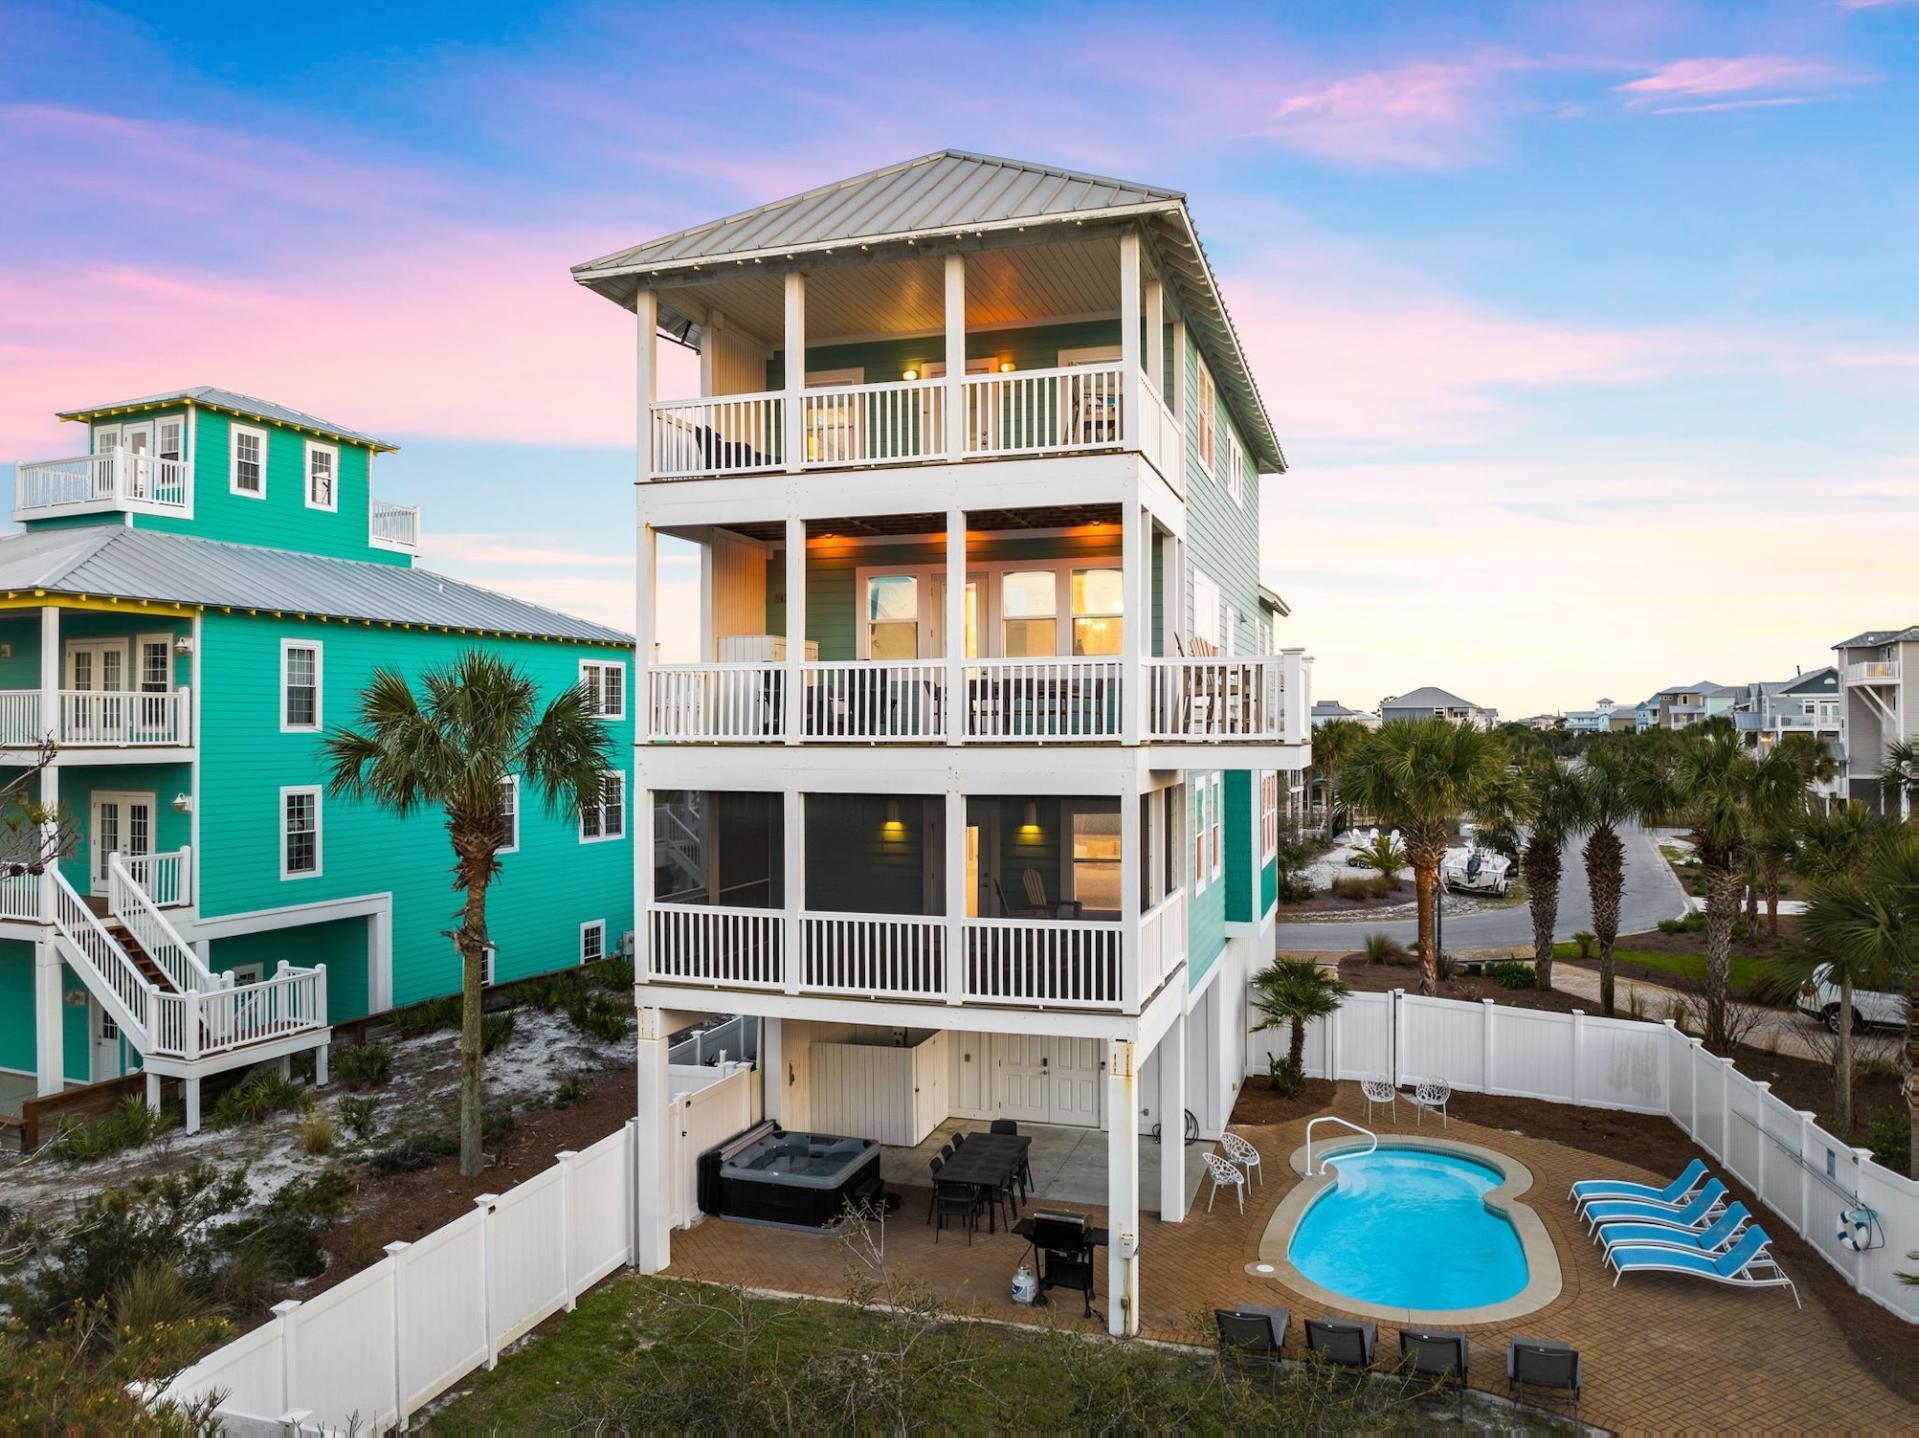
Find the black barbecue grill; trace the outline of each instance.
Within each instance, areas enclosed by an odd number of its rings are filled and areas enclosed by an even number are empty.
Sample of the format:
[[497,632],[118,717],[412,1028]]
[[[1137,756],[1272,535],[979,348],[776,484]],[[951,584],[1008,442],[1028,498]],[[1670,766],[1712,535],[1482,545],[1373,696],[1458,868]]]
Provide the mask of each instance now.
[[1029,1241],[1036,1254],[1041,1303],[1047,1290],[1058,1288],[1082,1292],[1087,1317],[1093,1316],[1092,1300],[1095,1283],[1094,1248],[1108,1243],[1107,1230],[1091,1227],[1085,1215],[1041,1210],[1020,1221],[1014,1231]]

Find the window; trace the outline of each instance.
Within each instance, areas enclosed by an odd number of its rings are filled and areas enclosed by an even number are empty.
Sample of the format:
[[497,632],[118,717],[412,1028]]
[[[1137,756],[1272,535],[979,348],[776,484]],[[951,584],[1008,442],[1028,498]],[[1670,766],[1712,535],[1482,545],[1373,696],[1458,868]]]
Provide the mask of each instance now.
[[580,682],[585,693],[589,713],[605,719],[620,720],[625,719],[625,665],[617,662],[582,661],[580,667]]
[[1216,395],[1213,381],[1205,361],[1200,358],[1196,365],[1195,427],[1198,455],[1201,464],[1210,473],[1216,473]]
[[316,786],[287,787],[281,790],[282,822],[283,832],[281,874],[283,879],[318,876],[322,871],[320,812],[320,789]]
[[185,422],[183,418],[159,419],[156,428],[157,436],[155,450],[157,457],[163,460],[180,461],[185,458],[184,447]]
[[337,447],[308,440],[305,447],[306,461],[306,507],[331,511],[337,510],[337,497],[336,488],[338,461]]
[[606,927],[603,919],[582,923],[580,933],[580,963],[585,964],[595,962],[605,957],[605,945]]
[[519,828],[520,809],[519,798],[520,775],[508,775],[500,780],[501,837],[495,855],[515,853],[519,848],[520,833]]
[[1244,505],[1245,456],[1237,436],[1229,425],[1223,428],[1220,433],[1221,467],[1219,475],[1235,504]]
[[1280,798],[1280,784],[1278,771],[1271,771],[1261,774],[1261,856],[1263,862],[1272,860],[1276,855],[1278,843]]
[[1211,875],[1214,880],[1220,879],[1223,865],[1223,776],[1215,773],[1211,782],[1210,823]]
[[1116,568],[1074,569],[1071,576],[1073,651],[1075,655],[1117,655],[1121,651],[1123,635],[1123,584],[1120,570]]
[[1194,789],[1194,820],[1193,891],[1197,894],[1205,889],[1210,868],[1207,851],[1209,829],[1208,812],[1210,791],[1204,779],[1200,779]]
[[317,642],[282,640],[282,677],[281,732],[312,732],[321,728],[321,646]]
[[618,771],[608,771],[602,774],[599,802],[581,809],[580,842],[594,842],[620,839],[625,836],[625,775]]
[[1217,652],[1221,638],[1221,598],[1218,586],[1200,571],[1193,570],[1193,600],[1192,635],[1195,641],[1205,641]]
[[868,657],[875,660],[913,659],[918,657],[918,579],[912,575],[877,575],[867,579]]
[[1057,596],[1057,574],[1050,570],[1009,571],[1002,578],[1001,598],[1003,641],[1002,653],[1007,658],[1056,656]]
[[266,431],[234,425],[231,429],[231,459],[230,486],[233,493],[255,498],[265,498],[268,435]]
[[1119,913],[1121,906],[1121,815],[1108,807],[1097,809],[1075,809],[1070,812],[1070,858],[1066,877],[1070,886],[1066,897],[1078,900],[1085,911]]
[[139,691],[145,693],[166,693],[172,688],[172,656],[173,640],[171,634],[140,635],[136,642],[138,659],[137,684]]
[[103,425],[95,428],[93,432],[95,454],[105,454],[119,447],[121,439],[121,427],[117,425]]
[[103,1041],[116,1041],[120,1035],[116,1020],[103,1008],[100,1012],[99,1039]]

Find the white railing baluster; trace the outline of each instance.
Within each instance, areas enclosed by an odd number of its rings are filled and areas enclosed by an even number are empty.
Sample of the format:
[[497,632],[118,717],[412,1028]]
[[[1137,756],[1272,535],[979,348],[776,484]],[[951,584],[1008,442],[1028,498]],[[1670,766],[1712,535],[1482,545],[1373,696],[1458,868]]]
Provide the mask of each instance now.
[[665,479],[765,472],[783,468],[784,395],[776,391],[654,403],[652,409],[654,478]]
[[1146,738],[1150,741],[1211,740],[1287,742],[1285,672],[1290,660],[1284,656],[1222,657],[1143,659],[1149,698]]

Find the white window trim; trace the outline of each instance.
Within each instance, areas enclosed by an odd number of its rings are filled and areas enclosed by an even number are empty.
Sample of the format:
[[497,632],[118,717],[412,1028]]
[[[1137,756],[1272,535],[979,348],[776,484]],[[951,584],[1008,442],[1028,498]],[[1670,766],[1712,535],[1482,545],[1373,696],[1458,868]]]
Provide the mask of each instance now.
[[628,811],[630,807],[630,789],[625,771],[617,769],[601,770],[601,778],[619,777],[622,789],[622,829],[616,833],[607,833],[603,795],[597,804],[600,832],[592,835],[587,834],[583,812],[579,821],[579,842],[583,844],[620,841],[626,838],[630,822]]
[[[1195,385],[1195,457],[1200,469],[1210,477],[1215,476],[1218,457],[1218,434],[1217,389],[1209,367],[1202,356],[1196,356]],[[1207,455],[1207,440],[1211,441],[1212,456]]]
[[1193,862],[1192,892],[1196,895],[1204,892],[1208,883],[1208,867],[1205,851],[1210,831],[1207,823],[1210,787],[1202,777],[1196,785],[1192,816],[1194,828],[1193,833],[1187,837],[1195,841],[1187,846]]
[[[263,428],[231,424],[229,428],[229,471],[230,493],[250,499],[265,500],[268,480],[269,431]],[[260,487],[257,492],[243,488],[238,484],[238,456],[239,440],[242,435],[254,435],[260,440]]]
[[[96,425],[92,430],[92,453],[97,454],[105,453],[111,448],[118,448],[122,439],[122,424]],[[101,442],[110,436],[113,442],[110,446]]]
[[[328,512],[338,512],[340,479],[339,446],[308,439],[305,443],[303,457],[303,481],[305,506],[310,509]],[[331,457],[331,502],[326,504],[316,503],[313,497],[312,470],[312,460],[315,452],[323,452]]]
[[495,857],[519,852],[521,835],[521,776],[517,774],[510,774],[503,777],[500,784],[510,787],[513,795],[512,824],[512,843],[495,849]]
[[[322,641],[290,638],[282,638],[280,652],[279,693],[280,733],[318,733],[324,729],[324,663]],[[294,725],[288,719],[288,652],[295,648],[312,649],[314,656],[315,721],[312,725]]]
[[586,937],[589,932],[597,930],[600,938],[599,959],[603,960],[609,956],[607,945],[607,926],[604,919],[583,922],[580,926],[580,938],[578,954],[578,962],[582,965],[588,961],[586,955]]
[[1220,881],[1223,873],[1223,775],[1216,773],[1211,780],[1212,797],[1211,830],[1209,837],[1211,877],[1214,882]]
[[176,416],[163,416],[155,419],[153,423],[154,427],[153,450],[156,458],[160,457],[161,443],[161,433],[164,427],[170,424],[179,424],[181,433],[180,452],[175,462],[185,465],[190,463],[189,445],[190,425],[188,416],[185,412]]
[[[138,633],[134,638],[131,661],[132,667],[130,688],[135,692],[148,693],[170,693],[176,688],[173,655],[175,636],[169,632]],[[146,646],[151,643],[164,645],[167,657],[165,674],[166,684],[164,690],[150,691],[143,689],[144,679],[143,664]]]
[[1229,423],[1219,429],[1215,442],[1221,454],[1220,477],[1229,495],[1238,507],[1244,508],[1244,476],[1245,464],[1244,449]]
[[[1055,646],[1057,659],[1071,657],[1072,628],[1071,575],[1077,569],[1122,568],[1122,555],[1113,553],[1030,560],[969,560],[965,582],[980,584],[978,632],[982,658],[1003,658],[1001,581],[1006,573],[1045,570],[1056,574]],[[891,565],[863,565],[855,567],[856,658],[870,660],[870,622],[866,619],[867,583],[875,577],[906,576],[919,580],[919,658],[925,660],[937,657],[944,641],[944,563]],[[1122,622],[1129,618],[1122,609]]]
[[587,677],[589,668],[604,670],[609,669],[618,669],[621,675],[620,694],[620,707],[618,711],[607,711],[596,706],[593,716],[610,721],[624,721],[627,717],[628,696],[630,684],[630,678],[625,662],[617,660],[594,660],[582,659],[579,664],[579,679],[582,689],[599,695],[596,703],[603,703],[605,691],[603,684],[597,685],[591,690],[587,690]]
[[1279,823],[1281,790],[1278,771],[1264,771],[1260,778],[1261,828],[1261,865],[1276,858]]
[[[284,881],[302,880],[320,877],[324,874],[324,804],[322,788],[316,785],[284,786],[279,790],[278,833],[280,878]],[[314,800],[314,868],[309,871],[290,872],[287,865],[287,802],[289,798],[301,794],[311,795]]]
[[[1109,814],[1113,812],[1108,801],[1089,798],[1076,800],[1062,800],[1059,807],[1060,851],[1058,890],[1062,902],[1079,900],[1076,878],[1077,861],[1072,848],[1073,820],[1077,814]],[[1123,857],[1116,863],[1123,873],[1124,863]]]

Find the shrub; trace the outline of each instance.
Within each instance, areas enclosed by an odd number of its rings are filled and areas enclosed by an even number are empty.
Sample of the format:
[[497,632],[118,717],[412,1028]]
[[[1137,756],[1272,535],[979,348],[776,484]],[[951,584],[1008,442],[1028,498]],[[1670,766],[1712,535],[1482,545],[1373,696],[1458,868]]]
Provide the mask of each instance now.
[[340,1101],[339,1110],[341,1120],[357,1139],[364,1140],[371,1136],[377,1124],[377,1100],[372,1097],[361,1097],[347,1096]]
[[630,997],[636,978],[633,958],[617,953],[590,966],[590,974],[592,981],[602,988],[616,994],[623,993]]
[[220,1096],[213,1108],[210,1121],[214,1127],[227,1127],[245,1123],[258,1123],[276,1113],[294,1109],[304,1110],[311,1107],[311,1093],[279,1074],[277,1070],[268,1069],[254,1075]]
[[1297,1092],[1303,1081],[1303,1076],[1293,1074],[1289,1058],[1285,1055],[1275,1053],[1269,1055],[1268,1061],[1269,1073],[1269,1081],[1273,1089],[1280,1094],[1289,1096]]
[[622,1001],[606,991],[585,991],[566,1011],[569,1022],[584,1035],[609,1042],[623,1041],[629,1033],[633,1019],[630,997]]
[[1399,886],[1397,880],[1389,875],[1372,874],[1364,876],[1341,876],[1334,879],[1329,890],[1335,897],[1356,901],[1380,899],[1394,894]]
[[1384,931],[1367,934],[1363,942],[1364,955],[1369,962],[1381,964],[1399,964],[1407,962],[1410,956],[1404,944]]
[[431,1166],[437,1159],[460,1151],[457,1140],[436,1134],[415,1133],[369,1156],[368,1167],[377,1176],[387,1176],[398,1173],[419,1171]]
[[223,1250],[234,1253],[236,1265],[243,1255],[253,1254],[243,1275],[253,1301],[272,1286],[313,1278],[324,1272],[329,1263],[322,1239],[323,1232],[346,1213],[352,1201],[354,1181],[351,1171],[337,1163],[286,1185],[257,1211],[215,1229],[214,1240]]
[[375,1042],[359,1044],[341,1049],[333,1056],[333,1073],[343,1082],[352,1087],[361,1088],[382,1085],[389,1079],[393,1056],[391,1045]]
[[1536,987],[1537,975],[1532,965],[1511,961],[1503,961],[1488,965],[1486,975],[1503,988],[1510,990],[1530,989]]
[[173,1261],[149,1257],[117,1284],[111,1297],[113,1323],[117,1334],[139,1334],[164,1326],[169,1327],[210,1316],[213,1306],[204,1287],[194,1283]]
[[1437,953],[1435,963],[1436,977],[1441,982],[1450,982],[1455,976],[1459,966],[1459,961],[1453,953],[1442,949]]
[[556,1088],[547,1100],[548,1106],[555,1109],[566,1109],[585,1098],[586,1094],[586,1087],[582,1079],[577,1075],[568,1075]]
[[387,1017],[395,1031],[405,1037],[417,1036],[447,1028],[457,1028],[461,1023],[462,1000],[460,995],[450,995],[392,1011]]
[[302,1116],[298,1128],[298,1137],[301,1148],[309,1155],[320,1156],[330,1153],[334,1145],[336,1129],[333,1119],[324,1113],[315,1111]]
[[511,1109],[502,1107],[485,1110],[482,1117],[482,1145],[498,1163],[503,1156],[506,1143],[517,1127],[517,1121]]
[[1911,1154],[1911,1127],[1908,1113],[1904,1109],[1888,1110],[1874,1112],[1866,1119],[1861,1146],[1872,1150],[1873,1161],[1899,1174],[1909,1173]]
[[1578,949],[1578,956],[1583,959],[1592,957],[1593,950],[1598,941],[1596,934],[1586,931],[1577,931],[1573,937]]
[[510,1012],[482,1016],[482,1049],[484,1053],[491,1053],[509,1042],[514,1032],[515,1016]]
[[72,1162],[83,1162],[101,1158],[149,1143],[164,1129],[181,1120],[177,1110],[156,1112],[148,1108],[140,1095],[125,1095],[108,1114],[89,1120],[63,1119],[50,1143],[51,1155]]

